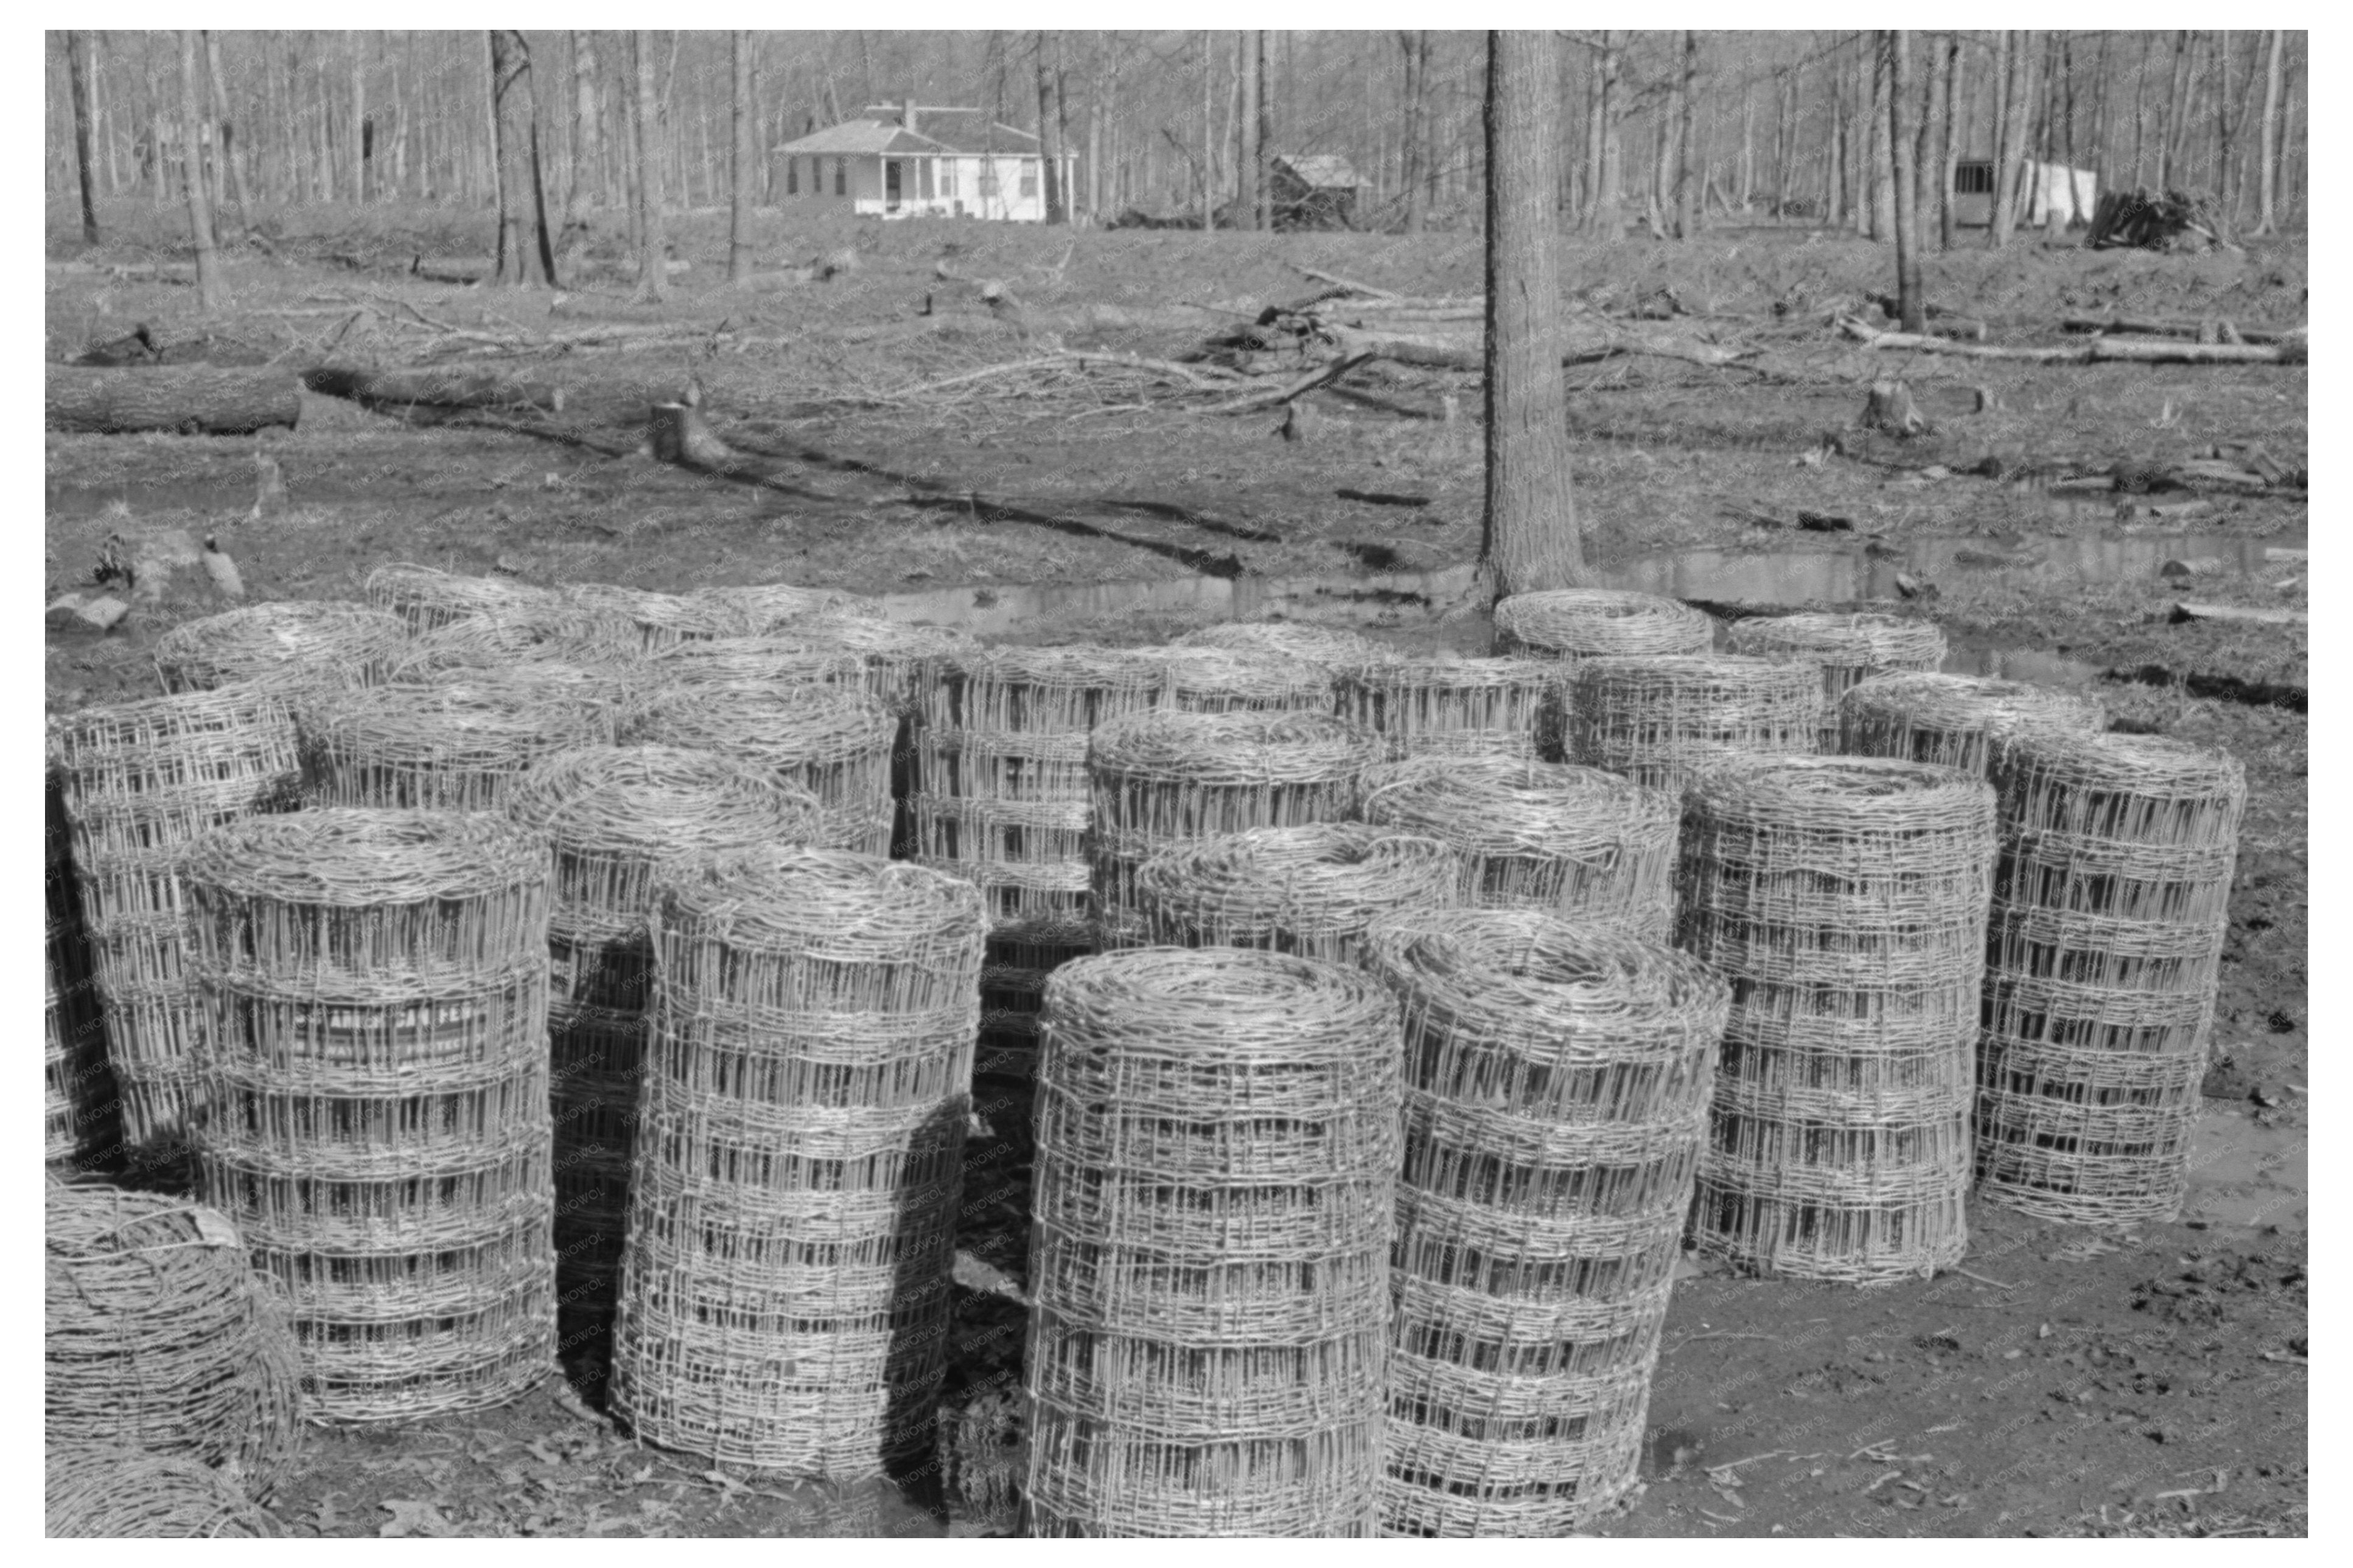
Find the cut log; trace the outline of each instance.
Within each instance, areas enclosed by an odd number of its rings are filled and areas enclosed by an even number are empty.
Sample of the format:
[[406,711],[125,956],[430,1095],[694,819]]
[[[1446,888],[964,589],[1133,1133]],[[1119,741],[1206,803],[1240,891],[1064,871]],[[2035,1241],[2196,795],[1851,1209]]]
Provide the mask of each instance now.
[[[1483,371],[1483,344],[1473,339],[1371,331],[1335,326],[1327,331],[1345,356],[1388,359],[1394,363],[1454,370]],[[1702,342],[1688,337],[1664,333],[1610,331],[1596,335],[1581,335],[1574,327],[1562,361],[1571,366],[1624,355],[1644,355],[1676,359],[1710,367],[1731,365],[1749,357],[1751,352]]]
[[489,372],[440,369],[417,369],[377,372],[349,366],[324,365],[302,374],[302,383],[311,392],[357,402],[370,407],[514,408],[527,406],[556,414],[564,410],[563,388]]
[[2279,626],[2308,626],[2308,612],[2274,608],[2263,608],[2211,605],[2182,601],[2174,605],[2171,618],[2174,622],[2208,621]]
[[2186,364],[2264,363],[2295,364],[2306,363],[2307,348],[2303,339],[2270,344],[2211,342],[2188,342],[2168,339],[2124,338],[2101,336],[2091,340],[2088,357],[2092,360]]
[[108,433],[160,430],[213,434],[248,434],[274,426],[294,427],[299,417],[301,383],[290,371],[196,368],[92,369],[51,364],[45,367],[45,421],[48,430],[79,433]]
[[1939,353],[1970,358],[2049,363],[2084,363],[2091,358],[2091,345],[2034,348],[1964,343],[1927,334],[1916,334],[1878,330],[1852,316],[1840,316],[1837,323],[1840,331],[1875,351],[1907,351]]
[[659,460],[718,474],[730,473],[738,463],[738,455],[715,434],[697,408],[684,402],[655,404],[649,415],[649,435],[652,455]]
[[1932,427],[1919,412],[1907,385],[1901,380],[1874,381],[1868,392],[1866,405],[1859,420],[1860,427],[1904,438],[1932,432]]
[[[2203,323],[2193,321],[2174,321],[2112,315],[2108,317],[2069,317],[2062,319],[2062,330],[2069,332],[2141,335],[2197,339]],[[2233,325],[2237,339],[2251,344],[2282,344],[2305,341],[2308,335],[2306,327],[2268,328]]]

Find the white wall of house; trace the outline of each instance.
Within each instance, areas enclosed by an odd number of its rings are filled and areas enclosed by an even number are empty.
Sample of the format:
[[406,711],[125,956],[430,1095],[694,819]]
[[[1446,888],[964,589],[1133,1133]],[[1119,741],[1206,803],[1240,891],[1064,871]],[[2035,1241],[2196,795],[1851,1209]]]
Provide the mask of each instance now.
[[[889,201],[884,156],[869,154],[860,156],[798,155],[787,158],[786,194],[796,199],[845,200],[859,215],[894,217],[919,216],[964,216],[1004,221],[1042,222],[1047,215],[1040,178],[1042,158],[1015,154],[902,155],[886,160],[900,166],[899,199],[895,205]],[[1075,182],[1076,158],[1064,159],[1065,179]]]

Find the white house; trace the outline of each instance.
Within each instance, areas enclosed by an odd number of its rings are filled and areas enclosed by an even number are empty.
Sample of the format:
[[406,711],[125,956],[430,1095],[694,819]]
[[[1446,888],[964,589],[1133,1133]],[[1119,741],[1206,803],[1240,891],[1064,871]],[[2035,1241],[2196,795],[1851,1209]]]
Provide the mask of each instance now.
[[[970,216],[1002,220],[1042,222],[1048,215],[1042,180],[1044,162],[1037,135],[991,121],[981,110],[920,107],[912,102],[867,108],[860,116],[783,143],[772,151],[785,159],[785,197],[848,201],[856,214],[892,218],[918,216]],[[1071,191],[1078,155],[1066,152],[1060,160],[1064,193]]]
[[[2097,203],[2096,172],[2026,160],[2020,183],[2016,221],[2029,226],[2046,226],[2054,216],[2061,224],[2090,221]],[[1991,221],[1998,178],[1990,159],[1960,160],[1957,164],[1955,184],[1957,223],[1987,226]]]

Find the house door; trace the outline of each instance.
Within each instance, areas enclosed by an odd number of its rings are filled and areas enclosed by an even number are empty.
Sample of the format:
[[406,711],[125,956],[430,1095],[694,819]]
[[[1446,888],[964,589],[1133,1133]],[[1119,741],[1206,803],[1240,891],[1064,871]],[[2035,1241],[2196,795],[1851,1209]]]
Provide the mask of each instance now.
[[884,194],[886,211],[895,212],[901,207],[902,197],[902,174],[903,163],[898,161],[886,160],[884,163]]

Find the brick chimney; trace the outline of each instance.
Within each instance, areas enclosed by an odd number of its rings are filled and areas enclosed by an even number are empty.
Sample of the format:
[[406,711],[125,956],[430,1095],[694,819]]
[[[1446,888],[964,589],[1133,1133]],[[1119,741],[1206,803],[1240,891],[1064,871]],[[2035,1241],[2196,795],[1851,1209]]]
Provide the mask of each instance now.
[[902,111],[902,128],[912,133],[917,132],[917,106],[914,100],[911,98],[903,101]]

